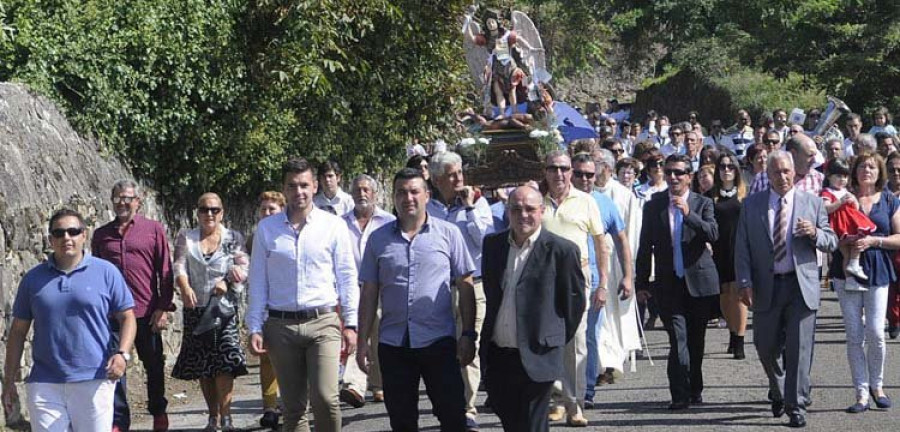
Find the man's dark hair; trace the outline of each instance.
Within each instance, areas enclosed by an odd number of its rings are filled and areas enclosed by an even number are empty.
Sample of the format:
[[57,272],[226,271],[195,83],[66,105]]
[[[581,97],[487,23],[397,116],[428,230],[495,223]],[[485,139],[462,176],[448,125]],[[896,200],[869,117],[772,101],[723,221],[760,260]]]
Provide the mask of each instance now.
[[318,167],[318,175],[322,175],[322,176],[326,175],[329,171],[333,171],[337,177],[342,175],[342,171],[339,165],[336,161],[331,160],[327,160],[321,163]]
[[85,222],[83,216],[78,212],[72,209],[67,208],[63,208],[58,210],[51,216],[50,221],[48,227],[48,232],[52,230],[56,222],[60,219],[66,217],[73,217],[77,218],[79,222],[79,226],[82,228],[86,228]]
[[422,172],[420,169],[412,168],[403,168],[395,174],[392,184],[396,185],[397,181],[403,180],[404,181],[413,179],[417,178],[422,179],[423,183],[426,183]]
[[881,143],[880,142],[886,139],[894,139],[893,135],[883,131],[880,131],[875,134],[876,143],[877,142]]
[[845,123],[850,121],[853,120],[858,120],[858,121],[862,122],[862,120],[861,116],[857,113],[849,113],[847,116],[846,121]]
[[676,163],[680,162],[685,164],[685,171],[692,172],[692,162],[690,157],[684,154],[672,154],[665,159],[665,165],[672,163]]
[[610,137],[604,139],[601,144],[601,148],[607,149],[608,150],[615,145],[620,143],[620,140],[614,137]]
[[589,153],[578,153],[573,157],[571,161],[573,165],[577,163],[594,163],[594,161]]
[[285,162],[282,167],[282,179],[285,179],[288,175],[301,174],[307,172],[311,172],[315,178],[316,174],[316,171],[312,165],[304,158],[294,157]]

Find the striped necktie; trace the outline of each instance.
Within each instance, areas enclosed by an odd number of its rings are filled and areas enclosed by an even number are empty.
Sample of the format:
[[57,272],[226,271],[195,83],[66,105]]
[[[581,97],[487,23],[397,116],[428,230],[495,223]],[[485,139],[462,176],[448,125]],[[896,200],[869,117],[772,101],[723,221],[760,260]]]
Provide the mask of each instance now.
[[774,262],[777,263],[784,259],[787,251],[786,248],[787,221],[787,203],[786,198],[782,197],[779,200],[779,207],[776,213],[773,232],[774,254]]

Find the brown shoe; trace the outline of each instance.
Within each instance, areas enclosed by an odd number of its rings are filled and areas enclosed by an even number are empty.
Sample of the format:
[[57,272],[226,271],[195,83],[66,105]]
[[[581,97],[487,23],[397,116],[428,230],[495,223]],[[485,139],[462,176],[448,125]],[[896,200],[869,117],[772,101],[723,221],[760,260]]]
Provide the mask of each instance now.
[[384,401],[384,392],[380,390],[373,392],[373,401],[376,402],[383,403]]
[[566,411],[563,406],[552,406],[549,412],[548,419],[553,422],[560,421],[565,417]]
[[359,408],[365,405],[365,401],[364,397],[355,391],[349,388],[347,389],[342,389],[339,396],[341,401],[355,408]]

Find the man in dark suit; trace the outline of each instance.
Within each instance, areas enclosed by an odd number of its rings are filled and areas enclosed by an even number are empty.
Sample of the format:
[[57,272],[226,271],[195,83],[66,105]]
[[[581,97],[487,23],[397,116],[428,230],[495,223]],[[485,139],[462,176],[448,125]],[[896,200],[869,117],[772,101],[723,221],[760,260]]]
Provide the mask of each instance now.
[[[691,179],[691,162],[688,156],[677,154],[667,157],[665,164],[665,176],[669,191],[655,194],[645,206],[636,264],[636,287],[642,297],[654,296],[669,339],[670,347],[667,371],[672,399],[669,410],[685,410],[689,405],[702,403],[703,378],[702,371],[706,325],[718,300],[719,288],[718,276],[709,245],[717,239],[718,231],[712,200],[690,191]],[[651,285],[651,270],[655,266],[655,280]]]
[[487,378],[486,387],[492,406],[506,431],[549,431],[548,411],[553,382],[562,377],[564,349],[567,342],[573,338],[587,304],[584,294],[585,281],[580,265],[581,259],[578,247],[573,243],[542,229],[543,200],[540,192],[528,186],[517,188],[509,197],[508,208],[511,229],[485,237],[482,258],[483,279],[486,299],[486,310],[480,354]]
[[[806,406],[809,402],[810,374],[814,342],[815,320],[820,301],[819,273],[815,251],[832,252],[837,245],[837,237],[829,225],[823,202],[818,196],[800,191],[794,186],[795,170],[791,153],[778,150],[768,155],[767,170],[770,188],[745,199],[737,229],[735,248],[735,270],[742,300],[754,312],[754,342],[769,383],[769,396],[774,417],[779,417],[788,411],[790,427],[804,427],[806,423]],[[814,145],[813,140],[799,133],[790,139],[797,145]],[[783,367],[779,362],[783,355]]]

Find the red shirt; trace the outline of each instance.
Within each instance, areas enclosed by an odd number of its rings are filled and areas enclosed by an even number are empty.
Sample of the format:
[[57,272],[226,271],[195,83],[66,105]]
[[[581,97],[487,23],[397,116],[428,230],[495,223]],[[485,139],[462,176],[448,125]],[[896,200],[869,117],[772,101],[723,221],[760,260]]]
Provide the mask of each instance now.
[[134,314],[139,318],[151,315],[156,310],[174,311],[173,296],[173,276],[169,248],[164,228],[159,222],[147,219],[140,215],[135,215],[124,237],[119,232],[119,223],[117,219],[103,226],[95,231],[91,243],[92,255],[112,262],[122,273],[128,286],[131,290],[135,301]]

